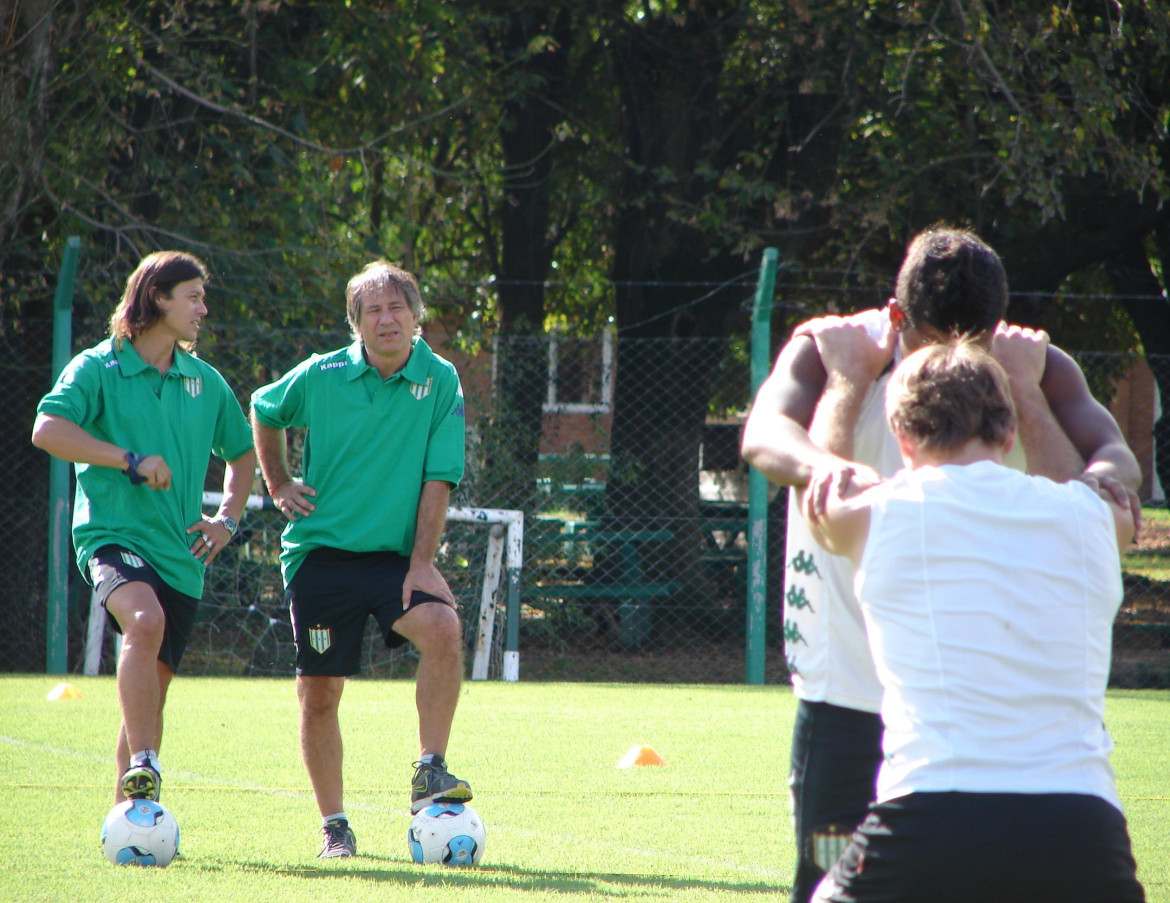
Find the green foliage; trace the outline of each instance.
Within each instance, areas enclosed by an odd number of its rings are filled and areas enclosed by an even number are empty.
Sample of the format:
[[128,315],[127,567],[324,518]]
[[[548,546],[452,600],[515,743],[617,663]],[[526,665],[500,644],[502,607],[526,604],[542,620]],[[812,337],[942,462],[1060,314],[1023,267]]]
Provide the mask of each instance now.
[[[1110,210],[1134,212],[1122,221],[1137,242],[1150,235],[1169,187],[1164,147],[1170,128],[1170,20],[1163,3],[1040,5],[738,2],[733,4],[401,2],[135,2],[51,9],[53,29],[27,32],[7,50],[0,121],[11,154],[0,169],[0,255],[10,310],[43,303],[43,282],[14,275],[33,258],[56,259],[66,235],[81,234],[86,252],[81,288],[98,314],[108,313],[124,273],[148,250],[177,245],[204,255],[219,275],[223,316],[243,322],[306,326],[335,321],[345,278],[373,255],[386,255],[419,272],[435,310],[462,323],[468,343],[481,343],[502,318],[501,278],[524,259],[541,323],[586,335],[647,300],[645,293],[620,291],[623,280],[688,281],[687,267],[722,280],[752,264],[762,246],[779,245],[784,260],[806,271],[848,270],[854,282],[892,274],[909,234],[936,220],[972,224],[1004,249],[1019,287],[1067,292],[1066,278],[1109,259],[1119,235],[1089,240]],[[725,334],[742,326],[715,306],[694,310],[705,333]],[[46,82],[35,77],[41,52],[54,59]],[[1119,348],[1133,345],[1121,324],[1108,332]],[[1158,245],[1146,249],[1161,279]]]

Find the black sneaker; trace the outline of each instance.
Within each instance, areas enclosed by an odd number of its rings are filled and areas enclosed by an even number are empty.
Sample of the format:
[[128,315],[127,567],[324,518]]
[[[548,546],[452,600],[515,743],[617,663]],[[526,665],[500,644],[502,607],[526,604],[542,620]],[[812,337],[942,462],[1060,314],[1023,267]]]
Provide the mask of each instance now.
[[321,831],[324,837],[323,846],[318,858],[346,858],[356,855],[356,838],[347,820],[343,819],[330,821],[323,825]]
[[124,773],[121,780],[121,789],[123,794],[130,799],[158,800],[161,788],[161,777],[158,771],[149,764],[144,763],[137,765],[131,765]]
[[412,792],[411,813],[417,813],[433,802],[465,802],[472,799],[472,792],[468,783],[450,774],[442,758],[436,755],[430,763],[415,762],[416,771],[412,781]]

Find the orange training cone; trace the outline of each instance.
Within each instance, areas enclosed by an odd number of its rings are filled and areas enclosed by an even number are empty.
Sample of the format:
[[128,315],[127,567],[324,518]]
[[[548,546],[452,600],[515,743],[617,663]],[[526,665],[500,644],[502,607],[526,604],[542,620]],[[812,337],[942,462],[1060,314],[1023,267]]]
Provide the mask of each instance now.
[[651,747],[643,745],[637,745],[630,749],[617,764],[617,768],[623,769],[635,766],[646,766],[651,765],[660,766],[666,764],[664,759]]
[[67,682],[58,683],[46,696],[48,701],[54,701],[60,699],[78,699],[82,698],[81,693],[71,684]]

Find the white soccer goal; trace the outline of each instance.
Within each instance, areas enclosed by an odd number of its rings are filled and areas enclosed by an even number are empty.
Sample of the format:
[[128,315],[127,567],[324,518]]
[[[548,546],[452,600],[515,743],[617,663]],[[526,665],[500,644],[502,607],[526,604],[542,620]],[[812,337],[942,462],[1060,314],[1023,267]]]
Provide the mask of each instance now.
[[[520,577],[523,558],[524,518],[522,511],[501,509],[450,507],[447,514],[448,524],[467,525],[466,534],[486,535],[486,540],[464,538],[464,544],[474,549],[466,555],[455,549],[450,556],[468,575],[468,584],[460,593],[448,568],[443,571],[460,597],[470,597],[476,573],[481,572],[477,618],[471,619],[476,628],[471,676],[474,681],[487,679],[495,661],[498,675],[505,681],[519,680]],[[255,542],[263,548],[249,551],[248,566],[217,574],[214,564],[208,576],[234,580],[226,595],[247,596],[250,601],[234,600],[232,637],[244,631],[243,647],[252,646],[249,651],[228,648],[232,642],[226,640],[213,652],[187,647],[197,655],[227,657],[237,665],[263,646],[271,655],[274,644],[284,647],[283,654],[287,661],[291,632],[276,611],[280,598],[279,576],[275,562],[276,546],[284,517],[277,514],[269,497],[254,495],[248,498],[247,509],[266,513],[271,522],[265,524]],[[103,643],[106,631],[106,613],[103,607],[91,596],[83,669],[85,674],[100,673]],[[223,494],[205,491],[202,503],[209,508],[218,508]],[[502,604],[508,618],[502,638],[497,630],[496,614]],[[212,627],[206,630],[208,644],[230,632]],[[256,564],[256,559],[269,559],[267,563]],[[117,636],[115,652],[121,646]],[[449,525],[448,536],[455,532]]]

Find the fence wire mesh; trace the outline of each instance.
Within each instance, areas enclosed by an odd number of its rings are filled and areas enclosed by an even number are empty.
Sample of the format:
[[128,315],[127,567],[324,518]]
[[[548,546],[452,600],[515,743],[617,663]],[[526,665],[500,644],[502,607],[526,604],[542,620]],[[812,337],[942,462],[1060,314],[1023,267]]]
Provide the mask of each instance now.
[[[587,339],[557,337],[501,341],[474,356],[452,352],[463,377],[469,412],[469,470],[453,504],[523,510],[526,522],[520,615],[521,679],[743,681],[745,672],[747,475],[738,453],[740,425],[750,400],[748,346],[743,339],[630,339],[609,334]],[[0,611],[0,659],[8,671],[44,669],[48,460],[27,441],[37,400],[49,386],[47,363],[27,351],[48,343],[49,324],[26,320],[0,336],[2,379],[13,390],[0,394],[0,462],[11,475],[0,530],[8,578]],[[292,642],[277,563],[281,515],[270,511],[248,513],[239,537],[211,569],[199,621],[183,665],[186,674],[291,674]],[[1126,596],[1114,633],[1114,685],[1139,687],[1170,686],[1170,522],[1157,502],[1147,510],[1143,536],[1124,561]],[[1155,454],[1160,380],[1170,386],[1170,358],[1081,353],[1078,357],[1095,393],[1113,409],[1146,471],[1145,497],[1160,497],[1158,474],[1167,464]],[[339,347],[349,340],[345,331],[223,327],[201,342],[200,353],[224,374],[245,405],[250,392],[313,352]],[[468,649],[475,641],[488,528],[451,524],[438,562],[464,605]],[[784,557],[784,492],[773,499],[769,515],[769,571],[766,680],[786,681],[779,607]],[[75,569],[71,575],[69,669],[82,670],[89,607],[88,589]],[[371,629],[362,664],[366,676],[413,674],[414,656],[408,648],[389,655]],[[102,323],[76,325],[77,349],[101,338]],[[505,614],[500,595],[492,673],[497,675]],[[102,654],[102,670],[112,671],[112,642],[108,633]],[[222,471],[212,467],[206,488],[219,490]]]

